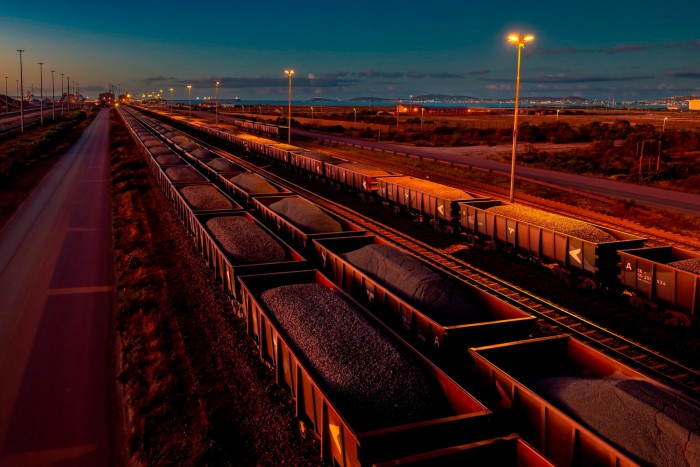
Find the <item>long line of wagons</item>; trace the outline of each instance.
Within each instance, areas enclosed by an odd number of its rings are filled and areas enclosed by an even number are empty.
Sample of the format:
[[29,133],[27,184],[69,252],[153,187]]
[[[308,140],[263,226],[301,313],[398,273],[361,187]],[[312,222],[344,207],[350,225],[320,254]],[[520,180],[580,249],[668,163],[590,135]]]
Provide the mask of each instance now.
[[[249,336],[257,343],[261,360],[274,369],[277,383],[291,394],[302,431],[319,439],[323,461],[333,465],[464,465],[470,462],[530,466],[561,465],[698,465],[700,461],[700,404],[568,336],[530,339],[535,320],[528,312],[438,271],[414,255],[272,183],[259,180],[236,162],[220,157],[158,121],[122,107],[121,114],[159,182],[215,274],[245,320]],[[389,202],[380,190],[391,190],[398,210],[415,206],[424,216],[459,227],[466,208],[473,206],[474,225],[483,222],[483,238],[498,243],[497,230],[505,229],[504,240],[521,249],[520,239],[507,233],[509,228],[528,231],[528,248],[540,248],[552,234],[554,260],[572,255],[570,248],[580,249],[579,261],[562,263],[570,270],[575,267],[595,278],[622,244],[626,254],[644,255],[643,240],[603,228],[614,240],[588,240],[560,233],[482,207],[492,201],[445,191],[437,193],[399,174],[369,175],[361,167],[249,135],[198,125],[202,131],[214,132],[244,150],[292,166],[292,156],[310,172],[326,178],[329,167],[342,169],[344,185]],[[612,415],[604,404],[619,400]],[[657,435],[662,422],[664,436]]]

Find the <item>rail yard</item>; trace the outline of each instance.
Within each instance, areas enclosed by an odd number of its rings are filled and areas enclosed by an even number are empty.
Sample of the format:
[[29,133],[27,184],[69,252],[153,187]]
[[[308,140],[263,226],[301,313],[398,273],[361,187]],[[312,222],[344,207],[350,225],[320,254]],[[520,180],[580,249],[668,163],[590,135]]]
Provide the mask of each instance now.
[[[697,464],[694,437],[700,415],[700,374],[693,366],[635,342],[623,331],[613,330],[468,261],[471,250],[514,264],[531,263],[533,274],[549,273],[551,287],[602,298],[633,316],[635,310],[614,297],[626,293],[639,315],[687,329],[670,331],[685,339],[696,339],[699,275],[692,267],[698,255],[691,245],[670,246],[661,239],[547,211],[550,207],[506,205],[483,187],[466,186],[397,166],[372,167],[370,160],[349,160],[339,154],[287,145],[272,139],[280,128],[243,122],[238,127],[213,125],[133,107],[122,107],[119,111],[168,200],[229,300],[263,366],[271,369],[275,383],[292,403],[302,434],[319,442],[319,460],[334,465],[463,463],[489,460],[505,465],[633,465],[640,463]],[[614,415],[583,410],[579,401],[603,394],[627,399]],[[668,435],[655,439],[658,416],[669,426]]]

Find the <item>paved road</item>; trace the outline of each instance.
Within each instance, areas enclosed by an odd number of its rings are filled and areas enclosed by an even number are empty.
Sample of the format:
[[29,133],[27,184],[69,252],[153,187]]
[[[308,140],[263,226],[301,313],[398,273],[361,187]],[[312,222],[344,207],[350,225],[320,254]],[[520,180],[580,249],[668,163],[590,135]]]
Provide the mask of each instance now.
[[[664,208],[681,210],[691,213],[700,215],[700,195],[696,195],[608,180],[541,169],[520,166],[516,166],[516,178],[537,180],[572,188],[604,196],[628,200],[633,199],[642,204]],[[293,134],[336,141],[389,151],[393,151],[453,162],[510,174],[510,165],[479,157],[470,156],[468,148],[429,148],[405,146],[380,142],[371,142],[338,136],[324,135],[306,131],[293,129]]]
[[110,464],[110,428],[109,392],[113,379],[110,375],[111,350],[110,323],[115,287],[112,247],[109,154],[109,111],[102,111],[70,150],[60,160],[0,233],[0,393],[0,466],[50,465],[101,466]]

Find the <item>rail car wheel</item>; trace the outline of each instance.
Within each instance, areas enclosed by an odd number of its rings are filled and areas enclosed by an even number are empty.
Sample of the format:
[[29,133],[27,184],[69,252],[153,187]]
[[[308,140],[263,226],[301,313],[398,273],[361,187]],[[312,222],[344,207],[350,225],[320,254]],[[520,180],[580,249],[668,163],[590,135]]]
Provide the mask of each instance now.
[[635,296],[631,296],[629,300],[630,305],[634,310],[636,312],[640,313],[644,313],[645,311],[646,306],[644,300],[643,300],[639,297]]
[[593,279],[586,277],[582,277],[584,278],[581,278],[580,288],[584,289],[585,290],[593,290],[597,289],[597,284]]
[[668,310],[666,310],[664,314],[664,325],[668,326],[689,328],[692,324],[692,318],[686,314],[679,312]]

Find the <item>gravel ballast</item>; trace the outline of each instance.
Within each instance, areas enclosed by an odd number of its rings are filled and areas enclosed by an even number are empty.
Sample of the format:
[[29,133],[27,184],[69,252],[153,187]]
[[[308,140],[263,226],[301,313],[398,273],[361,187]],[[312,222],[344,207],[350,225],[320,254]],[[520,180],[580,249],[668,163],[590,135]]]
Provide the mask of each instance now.
[[270,209],[286,219],[306,233],[310,234],[319,233],[342,232],[342,225],[336,221],[314,204],[302,198],[296,197],[287,197],[269,205]]
[[445,278],[410,254],[387,245],[371,244],[354,251],[339,255],[357,268],[380,283],[437,322],[443,325],[461,324],[492,320],[479,304],[475,301],[468,292]]
[[679,269],[697,274],[700,274],[700,258],[690,258],[688,259],[680,260],[667,263],[668,265]]
[[277,189],[263,178],[252,172],[244,172],[229,178],[230,181],[237,186],[248,193],[278,193]]
[[616,238],[610,234],[591,224],[564,216],[516,204],[507,204],[488,208],[489,212],[501,215],[559,232],[594,243],[600,243],[616,241]]
[[439,418],[454,415],[436,381],[414,358],[409,352],[387,337],[383,331],[338,295],[318,284],[297,284],[273,288],[260,294],[260,300],[280,324],[283,330],[308,362],[321,383],[326,387],[333,402],[356,431],[363,431]]
[[180,192],[194,210],[214,210],[233,209],[233,203],[228,199],[219,191],[215,187],[208,185],[192,185],[181,188]]
[[213,218],[207,221],[205,225],[224,251],[231,259],[234,264],[263,264],[285,261],[286,253],[284,249],[278,242],[252,221],[242,216],[223,216]]
[[571,377],[555,377],[540,379],[534,386],[538,392],[577,420],[639,459],[645,464],[671,467],[700,465],[700,406],[683,397],[647,381],[627,379],[595,379]]
[[165,172],[169,179],[175,182],[197,182],[206,181],[203,177],[190,166],[178,166],[165,169]]

